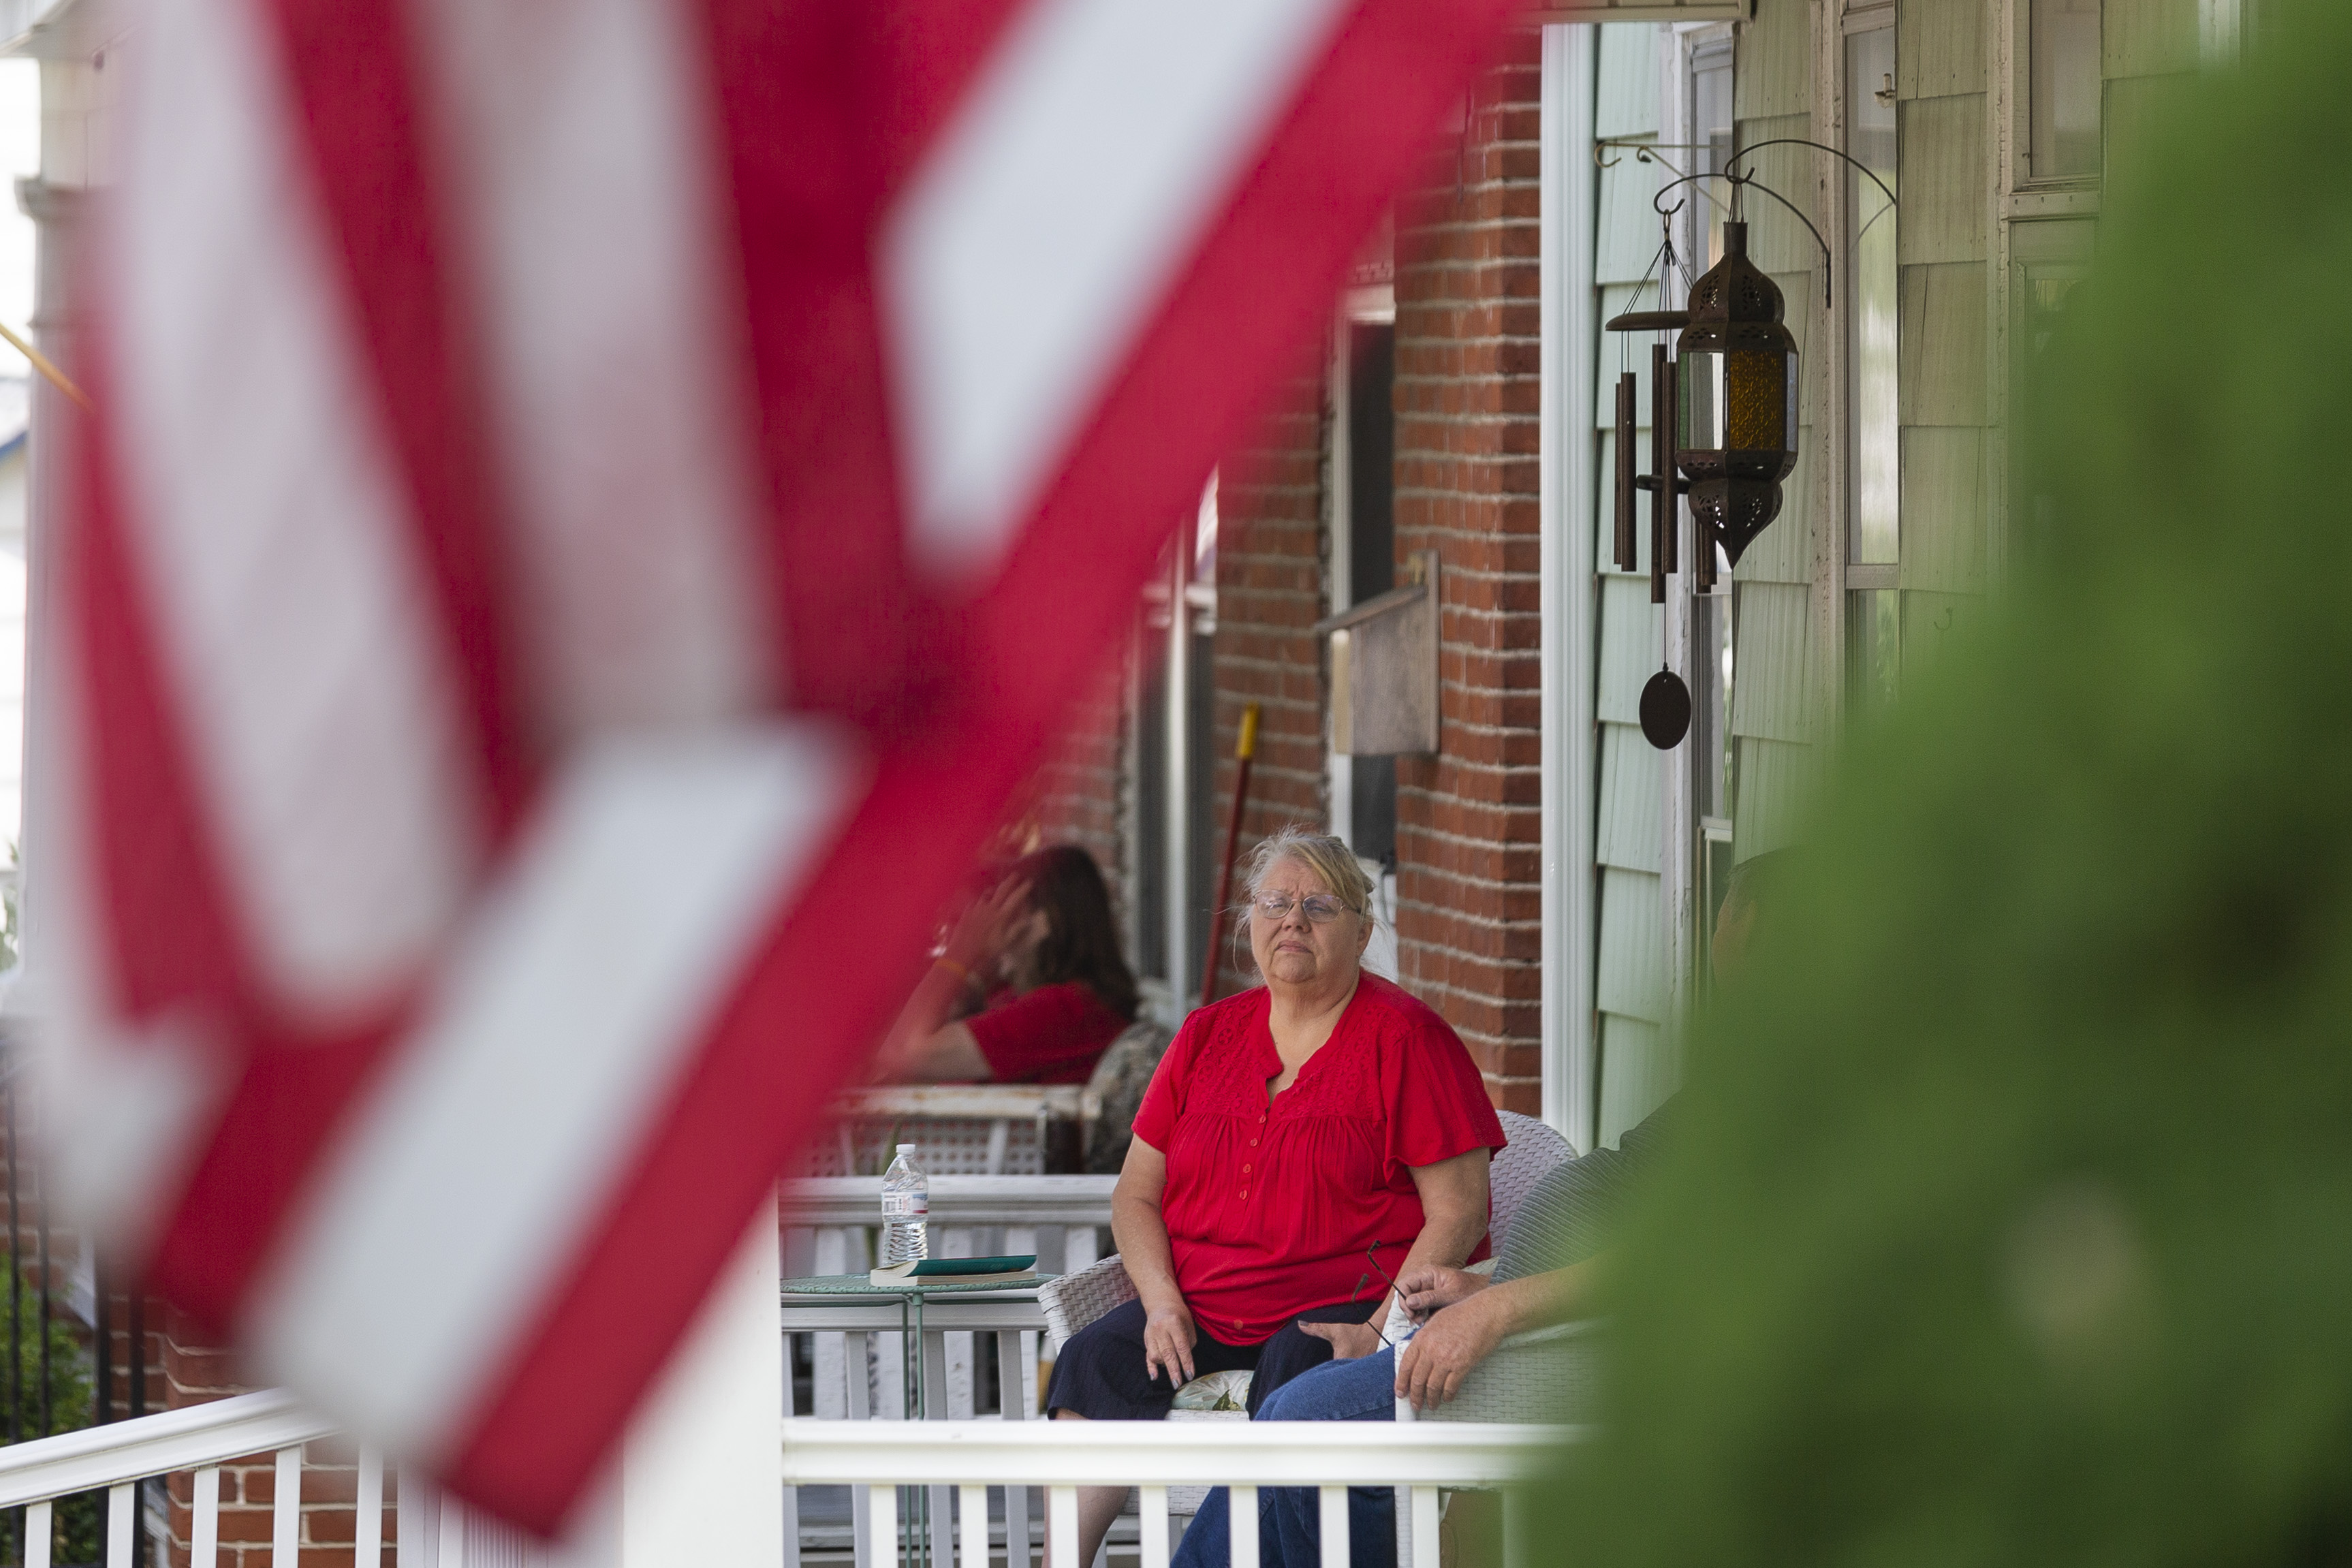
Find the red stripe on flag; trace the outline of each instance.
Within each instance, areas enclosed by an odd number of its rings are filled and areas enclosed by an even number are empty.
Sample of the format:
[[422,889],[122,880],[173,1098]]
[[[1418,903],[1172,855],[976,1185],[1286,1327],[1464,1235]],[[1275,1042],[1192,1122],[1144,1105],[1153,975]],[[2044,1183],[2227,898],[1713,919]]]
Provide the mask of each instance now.
[[[224,860],[209,833],[179,716],[125,540],[104,418],[68,416],[62,434],[79,459],[80,503],[64,538],[64,584],[71,616],[86,752],[76,772],[85,798],[91,913],[106,933],[102,952],[90,955],[101,997],[133,1025],[151,1024],[167,1013],[210,1010],[225,1020],[246,1016],[255,993],[250,948],[240,939],[223,873]],[[82,376],[101,408],[107,406],[101,326]]]
[[415,25],[401,0],[261,0],[265,22],[283,47],[289,89],[300,114],[308,164],[342,265],[374,387],[405,482],[409,523],[437,599],[452,689],[460,692],[478,758],[493,844],[504,843],[521,815],[541,762],[529,742],[540,731],[527,715],[515,588],[486,441],[486,401],[457,247],[442,226],[448,208],[425,134],[408,31]]
[[944,123],[1021,0],[943,0],[939,5],[846,7],[809,0],[762,7],[708,0],[708,25],[759,404],[759,449],[772,520],[773,593],[786,643],[793,707],[841,714],[884,736],[918,732],[967,703],[962,683],[971,669],[961,606],[942,603],[908,570],[870,247],[887,196]]
[[873,100],[870,50],[863,11],[814,1],[756,7],[717,0],[704,7],[732,220],[742,259],[743,296],[758,402],[758,449],[772,529],[768,546],[793,706],[887,723],[916,666],[921,615],[904,569],[867,243],[879,196],[866,153]]

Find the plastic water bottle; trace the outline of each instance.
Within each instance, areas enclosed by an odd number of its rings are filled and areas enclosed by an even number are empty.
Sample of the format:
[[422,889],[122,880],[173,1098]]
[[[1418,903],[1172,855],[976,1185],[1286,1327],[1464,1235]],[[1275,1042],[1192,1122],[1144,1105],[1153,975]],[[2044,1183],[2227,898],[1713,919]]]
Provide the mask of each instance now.
[[896,1145],[896,1157],[883,1177],[881,1198],[883,1219],[882,1262],[885,1267],[927,1259],[928,1176],[914,1160],[919,1146],[911,1142]]

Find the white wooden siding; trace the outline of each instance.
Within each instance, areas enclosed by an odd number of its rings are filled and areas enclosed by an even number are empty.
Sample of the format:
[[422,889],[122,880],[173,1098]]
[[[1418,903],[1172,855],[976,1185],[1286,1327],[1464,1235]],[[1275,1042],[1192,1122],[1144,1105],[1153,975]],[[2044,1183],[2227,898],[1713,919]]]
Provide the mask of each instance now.
[[1674,1050],[1668,1031],[1654,1024],[1617,1014],[1605,1017],[1601,1041],[1601,1142],[1613,1147],[1625,1131],[1636,1125],[1670,1095],[1680,1082],[1679,1051]]
[[1742,860],[1797,843],[1815,779],[1816,759],[1814,747],[1743,737],[1738,741],[1740,773],[1739,816],[1735,845],[1736,856]]
[[1633,136],[1654,137],[1658,120],[1657,28],[1646,26],[1611,26],[1601,30],[1595,124],[1597,139]]
[[1801,426],[1799,458],[1793,472],[1784,485],[1781,515],[1749,545],[1733,572],[1734,581],[1804,584],[1812,573],[1809,523],[1815,447],[1811,425]]
[[1656,875],[1612,868],[1602,871],[1603,908],[1615,907],[1622,918],[1603,923],[1597,995],[1601,1011],[1660,1022],[1664,1016],[1664,985],[1660,880]]
[[1811,700],[1808,686],[1810,588],[1802,584],[1750,583],[1739,586],[1738,613],[1740,645],[1735,665],[1731,727],[1735,734],[1802,744],[1815,740]]
[[1902,429],[1902,514],[1904,536],[1900,580],[1904,588],[1974,594],[1984,591],[1987,509],[1984,432],[1979,428],[1919,426]]
[[[1639,574],[1620,574],[1613,563],[1615,386],[1622,368],[1637,374],[1637,428],[1648,431],[1650,338],[1601,333],[1596,344],[1592,440],[1599,458],[1587,517],[1595,539],[1600,605],[1597,712],[1601,752],[1595,857],[1601,868],[1595,960],[1599,1049],[1598,1135],[1609,1142],[1673,1087],[1675,1066],[1663,1056],[1665,940],[1659,868],[1663,852],[1664,759],[1639,735],[1639,690],[1661,665],[1664,611],[1649,603],[1648,500],[1640,498]],[[1632,308],[1655,309],[1654,290],[1643,290],[1663,231],[1651,200],[1664,177],[1661,165],[1620,148],[1604,154],[1617,161],[1601,173],[1595,241],[1596,310],[1601,321]],[[1658,28],[1629,26],[1601,28],[1595,133],[1601,139],[1658,139],[1659,85]],[[1646,434],[1635,460],[1647,468]]]
[[1640,689],[1661,666],[1663,607],[1651,605],[1647,577],[1611,574],[1603,579],[1601,594],[1601,640],[1597,713],[1603,722],[1637,723]]
[[1601,725],[1600,811],[1595,856],[1602,866],[1656,874],[1660,871],[1664,781],[1662,759],[1634,726],[1612,723]]

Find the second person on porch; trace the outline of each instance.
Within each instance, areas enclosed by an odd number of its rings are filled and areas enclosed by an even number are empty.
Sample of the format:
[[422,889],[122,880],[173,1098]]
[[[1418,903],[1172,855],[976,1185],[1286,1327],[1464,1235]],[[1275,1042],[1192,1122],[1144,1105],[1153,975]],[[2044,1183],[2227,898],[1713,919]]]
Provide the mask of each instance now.
[[[1263,984],[1189,1016],[1146,1094],[1113,1198],[1113,1233],[1138,1297],[1074,1334],[1055,1361],[1046,1403],[1055,1419],[1162,1419],[1182,1384],[1208,1372],[1251,1371],[1251,1411],[1288,1379],[1330,1358],[1335,1342],[1351,1355],[1377,1346],[1392,1282],[1409,1268],[1460,1265],[1486,1255],[1489,1157],[1507,1142],[1476,1067],[1455,1032],[1429,1006],[1360,965],[1373,930],[1371,889],[1358,859],[1340,839],[1291,827],[1263,841],[1252,859],[1239,925]],[[1078,1562],[1090,1563],[1125,1497],[1123,1488],[1080,1489]]]

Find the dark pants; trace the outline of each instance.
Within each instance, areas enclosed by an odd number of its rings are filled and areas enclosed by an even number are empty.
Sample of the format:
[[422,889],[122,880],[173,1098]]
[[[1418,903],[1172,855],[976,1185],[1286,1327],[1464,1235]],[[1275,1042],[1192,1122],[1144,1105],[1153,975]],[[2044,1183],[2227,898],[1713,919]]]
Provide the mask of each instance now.
[[[1047,1394],[1048,1415],[1065,1409],[1090,1419],[1158,1420],[1165,1418],[1178,1390],[1168,1378],[1146,1374],[1143,1338],[1146,1314],[1140,1301],[1129,1301],[1104,1315],[1066,1341],[1055,1360]],[[1192,1352],[1196,1374],[1243,1370],[1253,1371],[1248,1406],[1253,1417],[1275,1392],[1297,1376],[1332,1359],[1329,1343],[1298,1329],[1297,1320],[1321,1323],[1362,1323],[1380,1302],[1378,1299],[1307,1310],[1260,1345],[1229,1346],[1201,1331]]]

